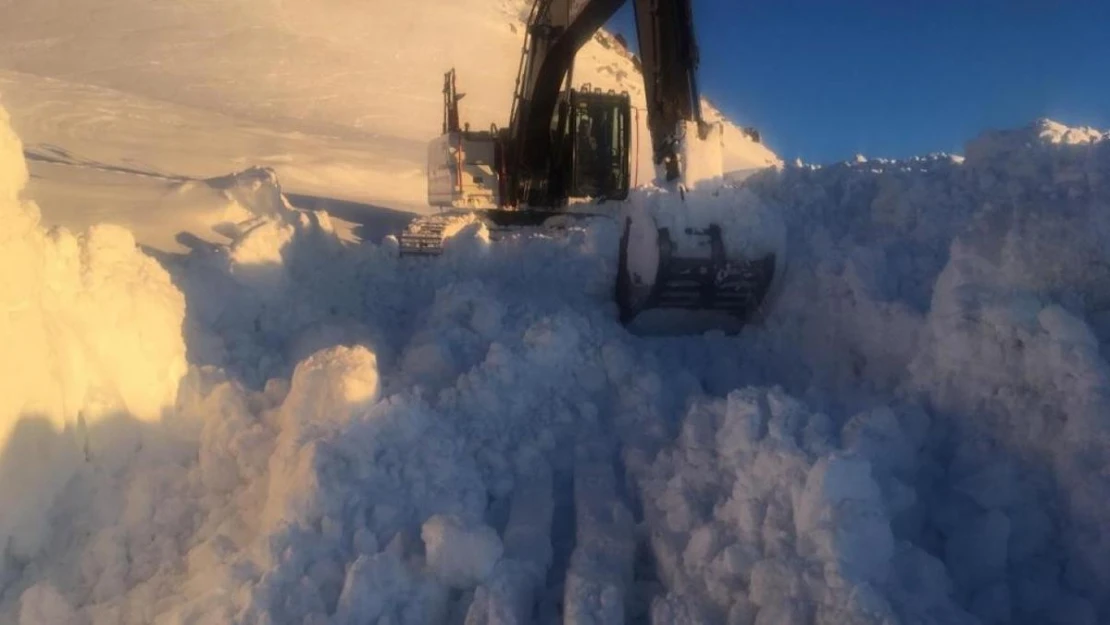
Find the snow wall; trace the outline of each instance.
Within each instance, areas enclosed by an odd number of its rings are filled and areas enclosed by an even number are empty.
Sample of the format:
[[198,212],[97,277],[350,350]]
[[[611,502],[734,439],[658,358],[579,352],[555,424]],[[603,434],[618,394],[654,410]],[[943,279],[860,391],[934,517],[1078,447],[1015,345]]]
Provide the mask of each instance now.
[[0,544],[6,544],[9,557],[28,557],[44,538],[45,508],[90,454],[125,462],[129,446],[136,447],[138,439],[121,440],[124,419],[155,423],[174,405],[178,384],[187,369],[181,326],[185,315],[185,297],[172,285],[169,274],[153,259],[142,254],[128,231],[112,226],[98,226],[78,235],[62,229],[46,230],[40,225],[37,205],[19,198],[28,176],[20,142],[9,127],[7,113],[0,108],[0,278],[0,352],[0,499],[5,505],[0,521]]
[[[36,260],[3,281],[8,343],[25,346],[25,361],[5,358],[4,425],[38,413],[55,434],[83,422],[91,442],[141,439],[124,454],[85,452],[76,433],[56,455],[32,458],[51,467],[48,479],[4,483],[9,542],[0,571],[0,620],[23,623],[411,623],[574,622],[738,623],[1100,623],[1110,618],[1110,546],[1100,530],[1110,519],[1105,298],[1110,295],[1110,143],[1104,134],[1041,121],[1026,128],[985,134],[968,145],[966,158],[942,155],[904,161],[863,160],[824,167],[792,165],[756,174],[740,188],[693,197],[713,211],[737,200],[780,212],[790,265],[772,316],[737,337],[636,338],[620,329],[610,297],[618,230],[605,220],[583,222],[556,238],[531,234],[495,242],[477,224],[461,224],[445,256],[433,263],[402,263],[391,245],[346,247],[331,232],[325,215],[292,211],[280,201],[235,227],[231,243],[154,265],[120,232],[103,244],[129,281],[91,281],[95,232],[71,239],[43,232],[16,193],[26,172],[10,132],[0,185],[5,220],[22,225],[0,249]],[[51,292],[65,286],[89,303],[51,307]],[[258,174],[245,185],[268,197],[277,180]],[[98,415],[125,415],[128,427],[98,428]],[[659,193],[647,190],[633,199],[658,210]],[[73,258],[70,274],[52,268],[51,258]],[[104,315],[122,300],[136,317]],[[95,352],[100,336],[112,337],[117,351]],[[24,461],[18,451],[0,458],[3,469]]]

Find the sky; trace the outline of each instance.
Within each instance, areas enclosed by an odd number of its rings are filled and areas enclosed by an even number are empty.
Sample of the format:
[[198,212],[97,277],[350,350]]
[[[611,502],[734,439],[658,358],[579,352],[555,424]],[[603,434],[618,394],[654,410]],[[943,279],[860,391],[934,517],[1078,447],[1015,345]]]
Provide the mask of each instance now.
[[[821,164],[849,159],[855,155],[898,158],[937,152],[962,153],[965,142],[986,129],[1022,126],[1043,116],[1068,124],[1110,128],[1110,0],[1005,0],[695,0],[693,7],[701,55],[699,78],[702,93],[736,123],[758,127],[767,145],[783,158]],[[609,24],[634,44],[635,34],[630,4]]]

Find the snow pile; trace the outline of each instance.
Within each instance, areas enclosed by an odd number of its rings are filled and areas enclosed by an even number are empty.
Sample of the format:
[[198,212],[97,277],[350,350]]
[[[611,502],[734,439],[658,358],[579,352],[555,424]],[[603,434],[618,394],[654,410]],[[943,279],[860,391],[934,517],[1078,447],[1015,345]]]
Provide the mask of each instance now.
[[764,324],[748,334],[744,353],[751,355],[753,380],[769,384],[781,384],[797,395],[822,402],[852,402],[860,398],[892,392],[904,377],[905,368],[916,353],[934,282],[947,263],[949,246],[977,209],[980,198],[967,169],[948,156],[934,156],[902,162],[876,161],[841,163],[825,167],[791,166],[754,175],[742,187],[776,212],[786,224],[786,260],[778,294]]
[[237,205],[255,215],[278,215],[289,212],[290,207],[282,192],[281,186],[274,170],[268,167],[253,167],[243,171],[184,184],[183,188],[194,186],[202,186],[221,193],[232,204]]
[[423,523],[422,532],[428,564],[439,579],[449,586],[460,588],[473,588],[488,578],[502,554],[503,548],[496,531],[485,525],[470,527],[457,519],[440,515],[435,515]]
[[[1110,517],[1110,481],[1104,473],[1110,465],[1110,426],[1106,390],[1110,381],[1110,369],[1102,353],[1098,331],[1110,297],[1110,199],[1110,143],[1082,140],[1055,125],[1038,123],[1025,130],[987,136],[966,161],[979,175],[980,187],[995,197],[977,213],[970,227],[953,243],[949,263],[937,280],[921,351],[911,364],[911,386],[926,393],[938,410],[974,418],[955,420],[952,433],[957,438],[951,470],[959,491],[941,498],[947,506],[965,509],[982,530],[1005,536],[995,568],[957,576],[988,613],[1008,619],[1055,613],[1068,622],[1098,622],[1110,607],[1104,590],[1110,581],[1110,545],[1101,529]],[[1020,152],[1010,148],[1022,140],[1033,147]],[[964,557],[955,554],[949,567],[959,567]],[[973,534],[964,539],[975,544],[982,538]]]
[[[212,369],[193,369],[183,386],[179,404],[180,434],[143,449],[115,472],[78,474],[70,499],[56,504],[54,530],[67,539],[49,547],[23,574],[30,587],[12,586],[23,623],[29,625],[45,615],[74,614],[82,623],[189,622],[196,619],[226,622],[284,622],[331,618],[345,624],[390,617],[403,622],[439,622],[449,602],[447,582],[473,586],[499,557],[497,537],[479,531],[471,547],[485,550],[485,565],[478,567],[458,539],[482,522],[486,492],[471,462],[461,454],[450,427],[418,403],[394,397],[381,402],[376,356],[362,346],[338,346],[317,352],[298,365],[290,383],[277,380],[254,392]],[[428,568],[421,548],[420,524],[428,528]],[[435,535],[436,519],[452,519],[445,532]]]
[[0,497],[5,503],[0,523],[0,543],[9,544],[13,557],[28,557],[37,551],[44,531],[43,512],[83,460],[93,456],[112,463],[125,462],[128,442],[119,440],[114,423],[121,420],[158,421],[175,401],[178,382],[186,371],[185,347],[181,331],[186,302],[161,265],[141,253],[127,230],[101,225],[77,235],[64,230],[43,230],[36,205],[18,198],[27,178],[21,145],[9,127],[7,114],[0,108],[0,221],[5,225],[0,233],[0,339],[5,355],[0,361]]
[[473,214],[465,214],[459,218],[449,221],[443,231],[442,235],[445,239],[443,253],[449,258],[457,254],[467,255],[476,253],[480,254],[489,248],[490,240],[490,233],[487,225]]
[[[294,210],[280,194],[279,185],[263,180],[263,189],[247,201],[248,219],[227,224],[224,232],[233,239],[225,246],[196,246],[190,256],[169,261],[177,283],[189,299],[188,335],[190,339],[190,363],[223,366],[251,387],[260,388],[270,377],[289,377],[296,363],[337,337],[356,341],[374,334],[369,321],[393,313],[387,303],[367,312],[365,298],[373,296],[367,290],[378,286],[384,289],[395,279],[400,291],[400,276],[391,276],[387,268],[375,266],[377,259],[396,264],[388,249],[368,246],[360,250],[346,250],[326,213]],[[248,171],[241,177],[236,175],[236,189],[250,189],[260,181]],[[382,273],[382,281],[368,281],[369,275]],[[278,202],[266,199],[276,190]]]
[[924,454],[928,466],[908,482],[916,492],[915,520],[899,536],[924,549],[947,566],[956,602],[984,622],[1097,622],[1106,614],[1107,546],[1096,528],[1110,517],[1102,472],[1110,463],[1104,395],[1109,371],[1102,351],[1110,270],[1107,255],[1110,146],[1099,132],[1076,131],[1044,120],[1016,130],[987,133],[968,144],[966,160],[942,155],[904,161],[866,160],[820,168],[792,167],[755,176],[745,187],[783,211],[789,227],[790,266],[783,292],[766,324],[746,337],[750,380],[781,384],[840,423],[853,413],[894,396],[922,402],[935,416]]
[[[440,535],[455,538],[483,519],[484,491],[471,462],[461,454],[450,428],[417,403],[394,397],[378,403],[374,356],[364,348],[334,347],[323,351],[297,366],[289,393],[278,410],[278,431],[263,482],[268,482],[256,547],[255,576],[247,581],[249,597],[247,613],[282,621],[334,614],[344,623],[405,610],[404,623],[428,617],[447,605],[446,587],[422,567],[420,526],[436,515],[446,515],[454,521]],[[426,531],[432,567],[449,582],[462,583],[483,572],[476,565],[458,561],[459,544],[444,546],[435,541],[434,522]],[[484,535],[479,532],[474,547],[481,548]]]
[[[637,219],[647,216],[656,229],[667,228],[676,248],[676,254],[697,257],[708,257],[708,239],[704,234],[712,224],[719,226],[728,257],[754,259],[770,253],[785,261],[786,253],[786,224],[775,206],[768,204],[747,189],[728,186],[714,189],[698,188],[679,193],[653,187],[638,190],[632,196],[627,210]],[[650,236],[645,254],[657,249],[656,236]],[[703,234],[696,236],[686,236],[689,229]]]
[[[240,239],[247,230],[269,220],[279,222],[295,219],[296,213],[284,196],[275,171],[266,167],[253,167],[231,174],[205,179],[174,182],[159,202],[174,214],[186,214],[202,219],[201,223],[189,225],[194,229],[186,231],[192,240],[190,247],[198,247],[198,235],[192,230],[200,230],[200,237],[206,235],[208,229],[232,239]],[[238,251],[244,263],[264,262],[271,259],[254,259],[250,247],[261,248],[255,240],[246,251]],[[264,250],[281,249],[268,244]]]
[[[1098,623],[1108,615],[1110,546],[1101,530],[1110,519],[1106,341],[1107,335],[1110,142],[1055,139],[1086,136],[1040,124],[979,139],[962,159],[941,155],[901,162],[866,160],[821,168],[799,166],[758,174],[737,187],[697,188],[676,199],[657,189],[639,189],[629,204],[680,232],[673,199],[722,224],[731,251],[790,253],[780,296],[766,321],[733,338],[716,335],[653,339],[632,336],[618,325],[612,297],[620,225],[609,220],[565,221],[559,236],[535,230],[495,238],[475,219],[456,221],[446,255],[434,260],[397,258],[395,245],[346,247],[323,215],[289,209],[271,177],[231,179],[244,205],[272,206],[227,228],[232,242],[163,261],[189,304],[184,327],[191,366],[178,391],[171,427],[144,429],[143,445],[107,471],[78,471],[52,503],[41,555],[3,570],[0,618],[105,623],[191,622],[480,623],[574,620],[685,623]],[[101,283],[81,295],[105,311],[125,297]],[[49,337],[83,328],[81,319],[63,317]],[[14,285],[56,284],[41,273]]]
[[[783,617],[867,620],[885,613],[912,620],[936,609],[953,622],[1098,622],[1106,612],[1106,544],[1096,527],[1110,519],[1103,474],[1110,461],[1105,445],[1107,368],[1101,344],[1107,339],[1109,150],[1103,134],[1039,122],[1022,129],[984,135],[969,144],[966,159],[942,155],[899,161],[862,159],[826,167],[793,166],[758,174],[740,187],[785,221],[789,253],[781,295],[764,325],[747,329],[737,352],[745,383],[780,385],[809,406],[793,410],[799,459],[790,479],[767,476],[729,449],[701,453],[727,425],[707,426],[695,441],[686,440],[651,468],[644,491],[664,528],[655,548],[671,596],[653,606],[657,618],[670,622]],[[793,492],[779,503],[775,524],[759,523],[760,531],[783,536],[789,549],[769,555],[744,522],[721,517],[737,487],[752,475],[758,486],[753,505],[770,515],[769,493]],[[727,564],[739,547],[713,560],[735,541],[784,573],[774,584],[740,575]],[[930,416],[899,424],[918,402]],[[871,476],[857,460],[839,456],[859,445]],[[687,429],[706,417],[703,406],[686,415]],[[894,398],[907,402],[906,410],[875,410]],[[720,423],[732,423],[737,398],[732,396]],[[793,588],[784,596],[761,594],[763,588]],[[839,524],[838,510],[865,511]],[[749,589],[745,599],[716,588],[735,590],[738,584]],[[765,457],[786,463],[779,448]],[[814,565],[826,573],[813,578]]]
[[918,454],[929,426],[916,411],[897,413],[885,407],[857,415],[839,431],[828,415],[813,412],[780,390],[748,388],[731,393],[727,399],[697,403],[687,412],[676,444],[659,454],[646,477],[646,518],[653,528],[652,544],[660,576],[668,592],[653,605],[654,622],[809,623],[973,623],[973,619],[953,603],[943,563],[908,541],[897,539],[891,520],[913,504],[913,490],[906,482],[921,468]]

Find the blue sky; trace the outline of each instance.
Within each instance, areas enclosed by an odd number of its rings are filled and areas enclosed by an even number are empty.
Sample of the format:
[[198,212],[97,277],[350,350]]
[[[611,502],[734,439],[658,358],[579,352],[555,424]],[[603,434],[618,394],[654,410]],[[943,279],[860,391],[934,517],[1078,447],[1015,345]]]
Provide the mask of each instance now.
[[[701,52],[701,91],[736,122],[759,127],[767,144],[783,158],[823,163],[846,159],[857,153],[886,157],[903,157],[932,152],[962,152],[964,143],[984,129],[1020,126],[1043,115],[1068,124],[1110,128],[1110,0],[1005,1],[1001,0],[694,0],[694,10]],[[634,43],[630,6],[610,24]]]

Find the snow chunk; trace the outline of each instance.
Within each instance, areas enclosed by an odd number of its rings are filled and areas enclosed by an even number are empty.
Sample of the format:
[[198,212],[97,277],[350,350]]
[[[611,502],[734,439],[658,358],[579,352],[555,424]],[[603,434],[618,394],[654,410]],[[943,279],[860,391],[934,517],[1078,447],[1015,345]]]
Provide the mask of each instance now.
[[319,351],[297,365],[293,377],[288,397],[283,404],[283,412],[304,422],[322,419],[342,419],[352,412],[365,408],[377,400],[379,396],[379,382],[376,357],[367,347],[360,346],[337,346]]
[[293,209],[284,196],[276,172],[270,167],[254,167],[223,176],[206,179],[199,182],[207,187],[220,192],[231,202],[257,216],[280,216],[290,214]]
[[482,255],[488,252],[491,241],[489,229],[486,223],[473,214],[467,214],[459,218],[449,221],[446,225],[443,232],[443,254],[449,258],[454,257],[460,257],[465,258]]
[[803,544],[815,550],[817,555],[826,562],[835,562],[840,574],[846,579],[858,582],[885,583],[894,549],[894,540],[882,503],[879,487],[871,477],[870,466],[865,459],[843,456],[832,456],[821,459],[809,472],[796,514],[796,530],[803,539]]
[[501,557],[503,549],[502,543],[495,530],[486,525],[468,524],[456,516],[434,515],[422,525],[421,535],[425,545],[427,563],[443,582],[455,588],[465,589],[474,587],[486,580]]
[[29,588],[23,592],[20,598],[21,606],[19,620],[19,625],[76,625],[81,622],[78,616],[65,598],[51,585],[47,583],[40,583]]
[[446,596],[439,589],[420,580],[394,551],[386,551],[370,556],[360,555],[349,568],[338,601],[336,613],[336,622],[345,625],[354,625],[370,622],[397,622],[401,623],[442,622],[446,611]]
[[274,219],[265,219],[257,222],[232,244],[230,249],[231,275],[239,282],[273,298],[279,296],[288,279],[283,253],[294,237],[296,231],[290,225]]

